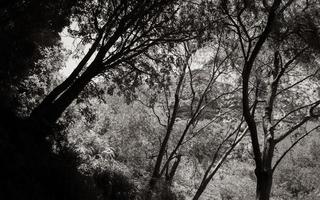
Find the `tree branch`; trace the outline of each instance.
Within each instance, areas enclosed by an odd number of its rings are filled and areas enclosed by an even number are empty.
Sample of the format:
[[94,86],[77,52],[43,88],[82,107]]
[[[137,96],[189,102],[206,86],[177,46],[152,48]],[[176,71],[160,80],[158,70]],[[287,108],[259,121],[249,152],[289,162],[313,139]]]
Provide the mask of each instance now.
[[276,162],[272,169],[272,171],[274,171],[281,161],[293,147],[297,144],[304,138],[310,134],[310,133],[319,128],[320,128],[320,126],[317,126],[315,127],[301,136],[292,144],[291,145],[288,149],[284,152],[283,153],[280,157]]

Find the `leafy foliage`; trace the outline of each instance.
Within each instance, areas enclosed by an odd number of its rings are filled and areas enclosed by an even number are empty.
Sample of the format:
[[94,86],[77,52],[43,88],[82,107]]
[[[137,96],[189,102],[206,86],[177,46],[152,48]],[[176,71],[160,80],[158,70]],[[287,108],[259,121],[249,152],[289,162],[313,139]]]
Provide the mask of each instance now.
[[[289,0],[259,1],[245,0],[215,1],[141,0],[131,1],[117,0],[55,1],[2,1],[1,14],[0,41],[3,47],[0,51],[0,88],[1,108],[0,141],[1,155],[4,159],[5,189],[14,198],[20,195],[35,199],[104,199],[255,199],[297,199],[317,199],[319,195],[319,142],[316,137],[308,138],[309,134],[318,131],[319,105],[319,12],[320,6],[317,0],[293,1]],[[66,26],[71,37],[79,38],[80,43],[73,55],[81,60],[72,73],[63,82],[59,70],[65,66],[67,51],[62,48],[59,33]],[[54,123],[59,119],[59,127]],[[245,135],[249,128],[250,136]],[[257,194],[254,198],[255,184]]]

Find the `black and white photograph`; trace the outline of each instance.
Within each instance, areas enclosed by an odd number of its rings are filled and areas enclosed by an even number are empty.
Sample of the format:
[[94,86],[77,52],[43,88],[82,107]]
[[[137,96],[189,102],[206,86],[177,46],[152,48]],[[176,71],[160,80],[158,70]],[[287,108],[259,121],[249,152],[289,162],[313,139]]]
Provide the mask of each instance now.
[[320,200],[320,0],[0,0],[0,200]]

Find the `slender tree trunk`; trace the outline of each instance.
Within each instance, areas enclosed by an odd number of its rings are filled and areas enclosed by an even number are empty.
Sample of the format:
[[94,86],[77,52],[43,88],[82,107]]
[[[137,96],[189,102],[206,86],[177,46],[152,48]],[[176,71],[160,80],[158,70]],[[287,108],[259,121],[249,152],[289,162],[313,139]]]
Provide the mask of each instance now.
[[[157,181],[162,175],[161,165],[164,157],[166,148],[172,132],[173,126],[174,126],[180,101],[180,90],[181,90],[186,71],[188,65],[184,65],[182,73],[179,78],[174,97],[174,104],[171,118],[170,118],[168,123],[167,126],[166,134],[162,142],[161,141],[161,146],[157,157],[156,162],[151,179],[149,185],[152,190]],[[165,168],[166,166],[162,167]]]
[[[222,156],[218,162],[216,164],[216,160],[218,156],[218,154],[224,142],[219,145],[218,149],[215,153],[211,163],[209,167],[207,169],[200,184],[200,185],[197,190],[196,193],[192,199],[193,200],[198,200],[210,182],[214,176],[220,168],[230,154],[233,150],[246,134],[247,130],[248,132],[248,126],[233,144]],[[231,134],[228,138],[229,138],[234,134]],[[240,129],[241,123],[239,126],[239,131]],[[213,169],[211,173],[210,174],[211,169]]]
[[202,182],[196,192],[196,193],[192,199],[193,200],[198,200],[206,188],[210,181],[211,180],[204,180],[206,181]]
[[170,170],[171,171],[167,173],[166,176],[166,180],[169,186],[170,185],[171,185],[176,172],[181,160],[181,155],[178,155]]

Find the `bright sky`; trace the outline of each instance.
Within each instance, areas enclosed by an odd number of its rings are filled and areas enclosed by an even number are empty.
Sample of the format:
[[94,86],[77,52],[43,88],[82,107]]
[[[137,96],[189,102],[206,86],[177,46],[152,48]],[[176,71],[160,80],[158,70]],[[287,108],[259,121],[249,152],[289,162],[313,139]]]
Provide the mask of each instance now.
[[[80,58],[76,58],[74,57],[74,53],[80,41],[79,39],[75,39],[71,37],[66,28],[60,33],[60,34],[63,45],[63,47],[69,51],[73,52],[72,53],[67,59],[65,68],[61,70],[61,74],[66,77],[68,76],[81,60]],[[207,62],[208,62],[213,55],[213,51],[212,47],[206,47],[197,51],[194,57],[193,58],[191,66],[192,69],[196,69],[201,67]],[[89,45],[85,47],[85,50],[89,50],[88,49],[90,45]]]
[[197,50],[197,51],[193,57],[192,63],[191,65],[191,69],[195,69],[200,68],[210,60],[213,55],[214,50],[210,47],[204,47],[204,48]]
[[[69,51],[74,52],[76,49],[78,42],[79,44],[79,39],[75,39],[71,37],[66,28],[60,33],[60,34],[63,45],[63,47]],[[62,75],[64,76],[68,76],[77,65],[80,60],[73,57],[73,54],[71,54],[67,59],[65,68],[61,70]]]

